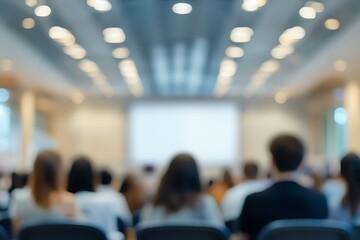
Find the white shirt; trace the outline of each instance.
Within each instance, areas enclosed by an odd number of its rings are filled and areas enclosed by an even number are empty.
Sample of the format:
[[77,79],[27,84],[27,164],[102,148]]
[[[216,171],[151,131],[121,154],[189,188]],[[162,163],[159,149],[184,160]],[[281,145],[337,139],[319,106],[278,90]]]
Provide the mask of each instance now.
[[140,222],[143,223],[159,222],[163,221],[170,222],[178,222],[199,221],[203,221],[215,224],[223,225],[224,223],[221,213],[214,199],[209,195],[203,194],[195,205],[194,207],[185,207],[176,212],[172,213],[167,213],[164,206],[155,206],[151,204],[147,204],[141,211]]
[[322,192],[323,192],[327,199],[329,208],[331,209],[335,209],[341,206],[341,203],[346,191],[346,189],[345,185],[341,181],[334,179],[330,179],[325,182],[322,188]]
[[112,207],[114,211],[117,215],[119,217],[128,224],[132,224],[132,216],[125,198],[122,194],[115,191],[113,189],[111,186],[102,185],[97,188],[97,191],[103,198],[111,200],[112,204]]
[[262,191],[269,186],[269,182],[262,180],[249,180],[233,187],[227,191],[224,195],[221,205],[222,210],[225,221],[236,220],[241,214],[244,202],[247,196],[253,193]]
[[10,195],[9,195],[8,191],[7,191],[0,189],[0,208],[3,209],[7,209],[9,206],[10,199]]
[[33,198],[31,190],[27,187],[20,189],[16,189],[12,192],[11,197],[11,202],[9,210],[10,216],[13,219],[20,219],[21,223],[28,221],[26,220],[30,220],[39,219],[37,220],[50,219],[55,218],[56,219],[65,217],[61,210],[56,206],[49,209],[44,209],[38,206]]
[[111,199],[106,198],[106,196],[102,194],[96,192],[92,192],[82,191],[84,192],[79,192],[75,194],[77,204],[80,208],[83,219],[84,220],[93,224],[102,229],[107,235],[110,240],[121,240],[125,237],[118,231],[117,222],[117,218],[116,220],[117,215],[114,211],[112,207],[108,207],[113,205],[113,203]]

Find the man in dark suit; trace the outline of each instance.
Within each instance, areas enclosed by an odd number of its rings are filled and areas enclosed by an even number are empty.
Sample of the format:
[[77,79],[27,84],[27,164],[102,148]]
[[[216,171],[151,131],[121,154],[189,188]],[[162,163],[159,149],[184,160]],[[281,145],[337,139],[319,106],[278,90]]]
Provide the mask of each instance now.
[[272,164],[274,177],[276,181],[271,187],[264,191],[250,195],[246,198],[240,218],[239,222],[241,231],[248,236],[251,240],[255,239],[261,229],[274,220],[287,219],[297,219],[302,218],[323,219],[327,218],[328,212],[327,203],[325,197],[321,194],[301,186],[294,180],[294,174],[302,162],[304,154],[304,147],[301,141],[296,137],[289,135],[281,135],[274,138],[270,144],[270,150],[272,157]]

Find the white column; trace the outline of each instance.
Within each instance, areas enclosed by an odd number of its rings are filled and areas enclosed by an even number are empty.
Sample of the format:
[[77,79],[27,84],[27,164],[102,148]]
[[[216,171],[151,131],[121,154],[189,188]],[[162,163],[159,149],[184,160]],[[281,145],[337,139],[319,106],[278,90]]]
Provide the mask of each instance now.
[[360,154],[360,86],[358,82],[354,81],[349,81],[346,86],[345,89],[344,105],[347,111],[348,115],[348,151],[354,151]]
[[22,94],[20,101],[21,133],[21,157],[20,170],[22,171],[26,170],[27,165],[29,161],[31,154],[32,136],[34,128],[35,120],[35,97],[33,93],[29,91],[27,91]]

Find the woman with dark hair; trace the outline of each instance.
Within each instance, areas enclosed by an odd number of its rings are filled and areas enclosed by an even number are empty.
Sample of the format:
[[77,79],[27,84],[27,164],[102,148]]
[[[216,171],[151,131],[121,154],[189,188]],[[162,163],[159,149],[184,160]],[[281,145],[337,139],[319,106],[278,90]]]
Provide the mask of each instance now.
[[142,207],[144,202],[144,197],[145,199],[143,188],[140,183],[138,179],[133,175],[129,175],[124,178],[119,191],[125,198],[132,214],[136,214]]
[[117,214],[112,199],[105,197],[102,193],[95,192],[96,182],[96,175],[90,159],[86,157],[80,157],[75,159],[69,171],[68,188],[69,192],[75,193],[76,199],[84,219],[91,222],[104,230],[108,235],[109,239],[121,239],[122,235],[117,230]]
[[162,178],[157,192],[151,204],[147,204],[141,212],[140,222],[163,221],[180,221],[197,220],[210,221],[216,223],[223,224],[223,219],[214,199],[207,195],[202,193],[202,186],[197,165],[193,157],[188,154],[180,154],[174,157]]
[[44,151],[39,153],[35,161],[32,173],[30,177],[30,190],[14,199],[13,200],[11,208],[11,213],[15,231],[19,230],[22,222],[27,219],[55,217],[67,216],[68,217],[75,217],[79,215],[73,194],[66,192],[65,181],[66,183],[66,176],[61,158],[58,153],[51,151]]
[[75,159],[71,167],[69,172],[68,183],[68,191],[72,193],[85,192],[94,192],[95,190],[95,174],[92,167],[91,163],[89,159],[85,157],[80,157]]
[[341,159],[341,176],[345,182],[346,188],[346,192],[341,204],[338,208],[334,209],[332,214],[332,218],[349,221],[351,220],[360,219],[360,157],[354,153],[350,153],[346,155]]

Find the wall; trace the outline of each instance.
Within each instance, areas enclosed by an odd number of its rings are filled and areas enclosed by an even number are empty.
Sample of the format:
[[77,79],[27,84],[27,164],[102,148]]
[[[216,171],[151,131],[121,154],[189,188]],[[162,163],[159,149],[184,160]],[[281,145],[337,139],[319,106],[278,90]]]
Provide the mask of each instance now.
[[[50,133],[55,141],[58,148],[69,162],[74,155],[81,154],[86,154],[93,158],[95,162],[98,166],[106,166],[119,173],[123,173],[128,166],[126,158],[126,122],[125,109],[124,105],[120,105],[92,103],[87,104],[85,103],[81,105],[62,106],[52,117],[50,121]],[[265,169],[269,164],[269,159],[267,149],[268,143],[274,135],[283,132],[288,132],[297,134],[306,141],[310,155],[315,156],[321,149],[314,149],[319,143],[315,144],[314,142],[320,139],[321,132],[314,121],[313,122],[309,116],[305,105],[301,102],[290,102],[283,105],[279,105],[272,101],[264,101],[248,102],[241,105],[240,119],[241,131],[239,165],[241,159],[256,159]],[[221,169],[214,169],[212,168],[204,171],[204,177],[219,176]],[[238,173],[239,166],[236,166],[234,172]]]
[[295,134],[303,140],[307,147],[307,158],[316,158],[320,150],[313,147],[319,145],[319,143],[315,144],[314,141],[319,139],[318,135],[321,135],[321,128],[316,128],[318,121],[312,121],[306,106],[302,101],[291,101],[282,105],[276,104],[272,99],[260,101],[250,102],[243,104],[241,116],[242,115],[241,127],[242,131],[241,135],[242,143],[242,159],[253,159],[260,163],[262,167],[266,168],[270,166],[270,157],[268,151],[268,145],[270,140],[276,135],[280,133],[290,133]]
[[81,105],[61,106],[51,118],[49,123],[49,130],[51,135],[55,141],[57,147],[63,154],[67,162],[70,162],[73,157],[82,154],[84,154],[92,158],[95,164],[100,167],[107,167],[113,171],[121,173],[125,171],[126,164],[125,155],[125,120],[123,107],[120,105],[93,103],[85,103]]

